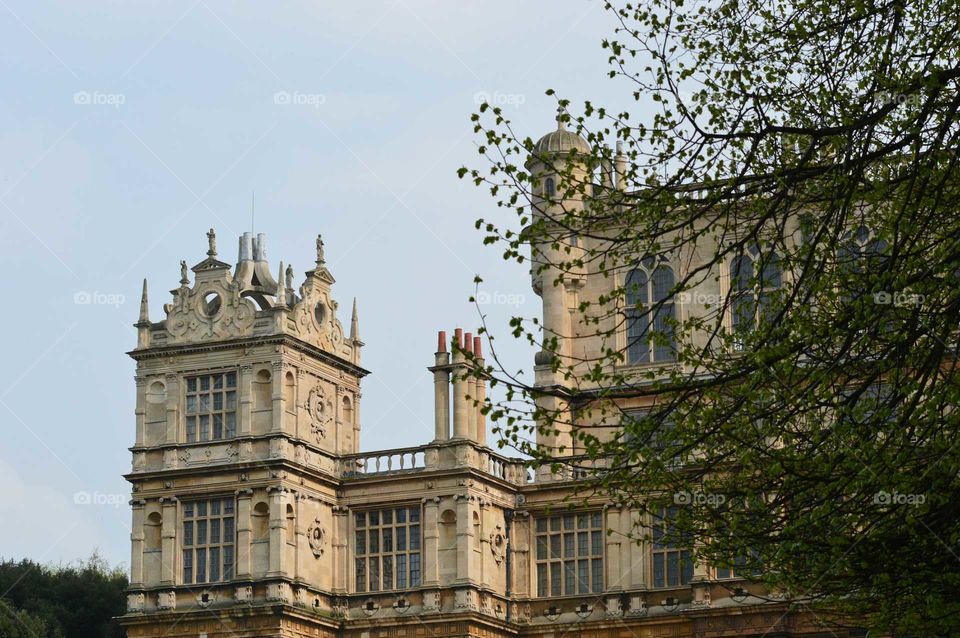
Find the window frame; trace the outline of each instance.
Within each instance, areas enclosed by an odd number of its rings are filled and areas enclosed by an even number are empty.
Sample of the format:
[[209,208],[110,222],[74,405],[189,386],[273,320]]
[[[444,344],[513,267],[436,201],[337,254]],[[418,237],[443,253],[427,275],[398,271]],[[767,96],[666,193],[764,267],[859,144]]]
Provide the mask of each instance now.
[[[764,251],[755,244],[724,262],[723,273],[726,284],[726,298],[724,324],[732,338],[733,351],[740,352],[745,349],[744,336],[754,332],[763,319],[766,306],[765,300],[784,287],[785,276],[780,255],[775,249]],[[734,263],[748,261],[750,265],[750,275],[746,282],[747,286],[740,290],[737,281],[742,277],[734,275]],[[738,306],[744,300],[753,307],[749,315],[750,323],[747,329],[740,328],[737,319],[739,315]],[[765,270],[772,265],[776,269],[775,274],[777,282],[774,286],[766,284],[768,274]],[[764,271],[758,277],[757,270],[758,264],[764,266]]]
[[[651,589],[667,589],[687,587],[694,578],[693,540],[686,546],[658,543],[657,538],[658,520],[663,522],[659,526],[669,529],[670,511],[678,511],[678,505],[660,504],[650,515],[650,526],[651,534],[649,546],[650,550],[649,555],[650,560],[649,581]],[[658,554],[663,556],[662,566],[663,576],[663,584],[657,584],[657,570]],[[670,574],[671,559],[676,558],[677,571],[676,583],[671,583]],[[665,515],[661,516],[662,511]]]
[[[203,585],[230,582],[236,578],[237,552],[237,504],[235,496],[206,495],[201,497],[183,499],[179,502],[178,513],[178,541],[180,561],[178,579],[181,585]],[[210,542],[214,528],[218,530],[218,543]],[[198,567],[202,563],[204,580],[198,580]],[[201,521],[205,542],[201,543],[197,542],[200,535]],[[211,558],[214,554],[210,550],[216,550],[216,564]],[[218,505],[219,513],[214,514],[214,504]],[[216,571],[216,578],[210,577]],[[215,565],[217,570],[211,569]],[[189,568],[189,580],[187,576]]]
[[[534,516],[532,531],[533,586],[535,590],[535,597],[540,599],[601,594],[606,590],[606,529],[604,512],[601,508],[571,512],[553,513],[543,512]],[[581,565],[585,566],[586,579],[584,581]],[[567,556],[568,545],[567,538],[570,538],[569,548],[572,554]],[[581,527],[580,522],[585,519],[587,526]],[[541,589],[545,584],[547,592]],[[572,584],[572,592],[567,588]],[[569,519],[571,527],[566,526]],[[572,563],[572,570],[567,566]],[[599,545],[599,552],[595,551]]]
[[[182,374],[181,383],[182,418],[181,439],[183,443],[213,443],[235,439],[238,435],[240,395],[240,378],[238,369],[231,368],[219,370]],[[202,420],[207,417],[207,438],[201,438],[202,431]],[[205,411],[198,410],[202,405],[202,397],[207,397],[209,402]],[[217,416],[220,418],[220,438],[215,437]],[[216,399],[214,395],[222,395],[221,408],[215,408]],[[201,390],[205,378],[208,384],[206,390]],[[216,378],[220,378],[221,386],[216,388]],[[231,410],[230,405],[231,393],[233,402]],[[194,389],[191,389],[191,382],[195,382]],[[227,385],[232,377],[233,385]],[[191,398],[195,407],[191,410]]]
[[[420,503],[399,503],[394,505],[351,509],[350,536],[349,546],[352,559],[350,566],[350,588],[353,593],[365,594],[402,591],[423,587],[423,558],[424,554],[423,539],[424,529],[423,508]],[[386,564],[389,564],[390,588],[383,588]],[[383,551],[387,538],[383,532],[390,529],[391,550]],[[374,573],[379,582],[376,589],[370,588]],[[363,586],[359,580],[361,559],[363,562]],[[359,537],[363,533],[363,550],[359,551]],[[385,523],[384,512],[390,512],[390,523]],[[371,513],[376,513],[377,524],[371,524]],[[403,511],[405,521],[399,522],[397,513]],[[373,543],[372,538],[376,538],[376,551],[372,551]],[[364,518],[363,526],[358,525],[361,514]],[[399,529],[405,529],[403,536],[396,534]],[[400,538],[404,539],[404,548],[400,549]],[[415,511],[417,518],[414,522],[410,517]],[[371,559],[376,559],[375,571]],[[416,534],[411,532],[413,527],[417,528]],[[412,546],[415,538],[417,547]],[[371,537],[374,528],[377,533]],[[383,558],[390,558],[388,563]],[[401,584],[401,569],[403,576]]]
[[[653,300],[656,296],[656,287],[655,274],[663,268],[669,272],[671,281],[668,292],[676,286],[678,269],[671,259],[664,254],[657,257],[647,256],[621,271],[619,284],[624,293],[620,296],[622,306],[623,328],[619,331],[623,340],[621,349],[624,353],[624,365],[628,367],[669,365],[677,363],[678,344],[675,326],[668,324],[669,330],[670,345],[664,346],[656,343],[650,338],[654,334],[666,334],[655,327],[664,320],[678,324],[681,320],[682,305],[675,291],[672,295],[665,295],[663,303]],[[647,311],[637,310],[632,302],[631,285],[631,277],[635,271],[644,275],[643,289],[643,298],[640,303],[641,307],[649,307]],[[633,320],[646,322],[646,327],[641,331],[646,335],[639,338],[638,348],[642,346],[646,350],[645,357],[634,359],[631,355],[632,344],[636,340],[630,335]],[[656,354],[664,348],[672,350],[672,354],[662,358]],[[632,313],[636,313],[636,319],[631,318]],[[665,312],[669,307],[669,314]],[[659,302],[659,307],[654,310]]]

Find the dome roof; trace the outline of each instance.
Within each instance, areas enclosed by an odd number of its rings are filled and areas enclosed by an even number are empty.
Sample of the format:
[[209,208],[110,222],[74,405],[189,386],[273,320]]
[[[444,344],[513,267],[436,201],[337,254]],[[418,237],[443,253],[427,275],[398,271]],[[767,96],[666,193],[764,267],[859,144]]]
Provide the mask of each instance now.
[[534,146],[534,154],[539,155],[560,153],[564,154],[573,149],[580,153],[588,154],[592,152],[590,145],[585,139],[575,132],[567,130],[563,121],[563,113],[562,108],[557,117],[557,129],[541,137]]

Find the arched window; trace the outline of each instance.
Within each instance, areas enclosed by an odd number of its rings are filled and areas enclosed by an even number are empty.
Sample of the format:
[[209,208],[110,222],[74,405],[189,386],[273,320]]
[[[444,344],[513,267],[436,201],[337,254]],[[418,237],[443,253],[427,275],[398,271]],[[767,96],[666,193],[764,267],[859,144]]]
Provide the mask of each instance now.
[[550,177],[545,179],[544,188],[544,193],[546,197],[553,197],[555,194],[555,183],[554,178]]
[[846,233],[837,252],[838,265],[842,272],[850,278],[847,285],[842,286],[841,297],[844,302],[851,302],[859,298],[868,291],[870,286],[867,280],[870,276],[880,274],[886,267],[888,245],[886,241],[875,237],[871,231],[865,226],[860,226],[853,231]]
[[759,322],[769,318],[771,312],[770,308],[774,292],[781,286],[782,278],[778,254],[773,252],[761,253],[758,246],[753,246],[744,253],[733,258],[730,263],[730,309],[735,349],[739,350],[743,348],[745,335],[755,330]]
[[675,283],[673,270],[666,263],[658,263],[651,256],[642,260],[639,267],[628,272],[625,283],[626,295],[627,363],[634,364],[674,361],[676,357],[676,344],[673,323],[676,319],[675,305],[671,293]]

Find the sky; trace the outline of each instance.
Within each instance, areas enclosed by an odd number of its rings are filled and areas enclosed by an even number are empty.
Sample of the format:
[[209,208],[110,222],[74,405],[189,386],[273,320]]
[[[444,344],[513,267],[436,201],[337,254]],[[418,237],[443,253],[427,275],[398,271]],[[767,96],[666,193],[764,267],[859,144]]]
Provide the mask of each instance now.
[[597,1],[553,1],[219,2],[212,0],[159,3],[0,0],[0,255],[9,305],[0,315],[4,365],[0,366],[0,520],[0,557],[63,564],[87,557],[95,549],[113,565],[129,563],[129,448],[134,442],[134,363],[125,353],[135,346],[141,282],[149,279],[151,319],[158,321],[178,281],[180,259],[192,265],[205,258],[207,228],[216,228],[221,260],[235,263],[237,236],[250,229],[266,234],[270,263],[292,263],[299,276],[313,265],[315,236],[322,232],[342,322],[349,327],[351,300],[358,299],[364,366],[372,372],[362,383],[361,450],[421,445],[433,438],[431,362],[438,330],[478,326],[473,279],[481,274],[488,318],[507,366],[531,370],[533,353],[505,330],[510,315],[539,313],[526,266],[505,262],[472,225],[481,216],[515,223],[512,214],[496,208],[488,192],[456,177],[459,166],[484,167],[470,119],[483,96],[501,105],[520,133],[536,138],[554,128],[555,98],[544,95],[549,87],[578,104],[589,98],[612,107],[630,90],[610,80],[602,40],[613,32],[612,18]]

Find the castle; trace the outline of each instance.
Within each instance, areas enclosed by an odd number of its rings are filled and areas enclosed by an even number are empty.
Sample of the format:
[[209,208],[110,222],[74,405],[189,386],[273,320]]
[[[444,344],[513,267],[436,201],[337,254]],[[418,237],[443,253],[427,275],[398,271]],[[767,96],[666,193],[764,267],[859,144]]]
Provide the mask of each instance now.
[[[356,303],[347,328],[333,293],[334,280],[318,237],[316,263],[298,286],[293,269],[280,263],[274,275],[266,259],[266,237],[243,234],[235,266],[219,260],[215,234],[209,232],[207,257],[190,269],[181,261],[181,280],[158,323],[149,318],[146,282],[136,329],[136,431],[129,480],[133,488],[129,612],[120,619],[130,636],[414,638],[529,636],[559,638],[569,633],[600,638],[828,634],[807,617],[762,594],[733,570],[692,563],[689,549],[655,541],[664,519],[650,520],[595,493],[572,509],[567,499],[584,479],[582,472],[551,472],[496,453],[487,445],[483,375],[469,376],[470,366],[483,365],[482,340],[462,331],[441,332],[429,370],[435,386],[435,432],[423,432],[424,445],[403,449],[360,451],[362,349]],[[555,273],[534,274],[533,288],[542,300],[544,330],[561,337],[573,337],[576,298],[603,284],[588,272],[568,274],[558,287],[543,283]],[[541,205],[559,190],[549,157],[590,150],[585,140],[562,125],[539,140],[528,168],[543,179]],[[551,356],[570,356],[569,339],[561,338],[557,352],[536,356],[536,384],[545,387],[561,383],[549,364]],[[670,353],[652,345],[629,352],[629,365],[657,365]],[[624,158],[620,154],[599,176],[606,188],[625,188]],[[650,272],[631,274],[651,296],[663,289],[664,269],[654,264]],[[576,451],[570,432],[541,435],[537,444]],[[644,527],[653,540],[631,540]],[[567,205],[589,206],[584,199]]]

